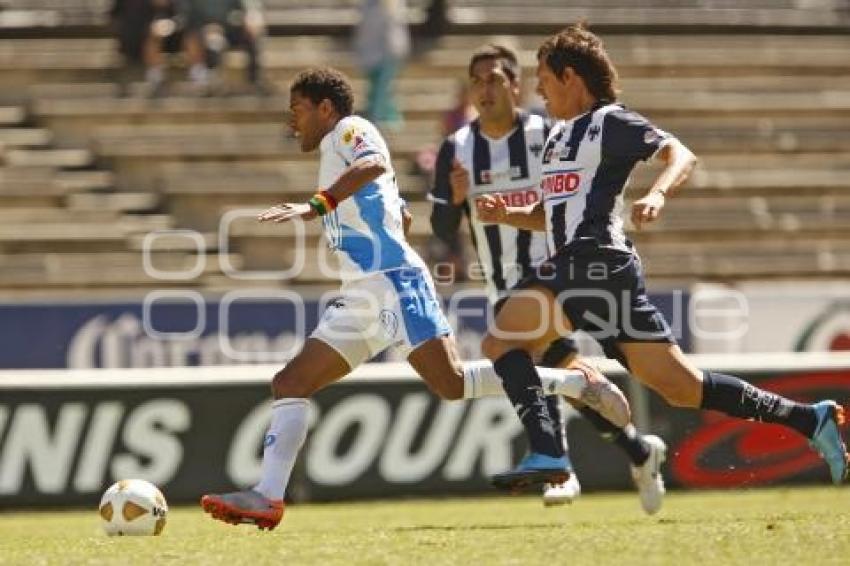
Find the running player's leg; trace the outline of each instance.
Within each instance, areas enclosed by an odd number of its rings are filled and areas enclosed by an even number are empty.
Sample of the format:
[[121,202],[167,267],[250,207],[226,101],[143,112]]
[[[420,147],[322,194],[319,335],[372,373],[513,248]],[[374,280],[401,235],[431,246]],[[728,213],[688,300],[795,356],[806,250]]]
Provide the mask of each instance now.
[[673,406],[716,410],[733,417],[780,424],[795,430],[809,439],[827,462],[834,482],[839,483],[846,477],[849,457],[839,431],[843,418],[843,409],[833,401],[823,401],[814,405],[799,403],[756,387],[737,377],[710,371],[701,371],[692,364],[676,344],[666,322],[646,296],[639,259],[623,270],[624,278],[630,280],[630,292],[622,298],[623,318],[628,315],[629,329],[621,328],[617,340],[605,340],[603,346],[612,355],[621,359],[638,379],[657,392]]
[[260,482],[251,489],[230,493],[205,495],[201,501],[202,507],[215,518],[229,523],[250,523],[262,528],[273,529],[283,517],[283,500],[293,466],[306,437],[308,428],[308,398],[324,387],[342,378],[371,355],[365,332],[364,305],[361,297],[353,296],[329,306],[317,328],[293,360],[275,375],[271,385],[273,398],[271,421],[265,438]]
[[635,376],[675,406],[715,410],[734,417],[784,425],[804,435],[826,460],[834,483],[841,483],[847,475],[849,457],[839,431],[844,419],[843,409],[833,401],[824,401],[814,404],[799,403],[755,386],[735,376],[709,371],[702,371],[695,367],[675,344],[644,342],[622,342],[618,345]]
[[[552,418],[541,381],[532,359],[533,353],[558,337],[558,330],[566,325],[565,331],[571,330],[568,322],[564,321],[554,297],[549,290],[539,285],[532,285],[524,289],[512,292],[497,315],[492,327],[482,340],[482,350],[485,356],[493,362],[494,369],[502,379],[505,391],[515,408],[528,436],[531,452],[530,456],[520,464],[517,472],[495,477],[493,482],[512,489],[529,484],[522,476],[527,469],[531,472],[527,477],[536,484],[535,469],[567,469],[567,463],[563,445],[559,443],[556,429],[557,421]],[[541,482],[562,483],[567,477],[545,479]],[[518,483],[512,483],[515,476]]]
[[252,523],[261,528],[273,529],[282,518],[284,495],[295,461],[307,435],[308,425],[308,398],[323,387],[340,379],[350,371],[350,366],[339,352],[327,344],[315,338],[309,338],[297,356],[275,375],[272,384],[273,396],[271,422],[265,438],[260,481],[253,489],[230,493],[205,495],[201,501],[202,507],[215,518],[232,523]]
[[[567,398],[568,402],[589,422],[593,425],[604,439],[619,447],[629,459],[632,478],[638,490],[642,508],[648,514],[655,514],[660,510],[666,490],[660,468],[666,458],[666,443],[658,436],[641,434],[631,422],[623,426],[616,425],[592,408],[583,403]],[[553,342],[542,356],[540,365],[574,369],[581,367],[588,368],[588,364],[578,356],[578,351],[573,340],[568,338],[562,338]],[[559,489],[554,488],[544,493],[544,498],[558,499]]]
[[[566,399],[586,420],[592,424],[603,438],[617,446],[624,452],[634,466],[642,466],[650,456],[650,445],[645,442],[643,435],[638,432],[632,423],[622,427],[616,425],[604,417],[597,411],[583,403],[573,399]],[[578,354],[574,341],[568,338],[562,338],[553,342],[543,354],[540,364],[545,367],[552,367],[569,369],[592,368]]]
[[465,398],[464,369],[457,350],[453,335],[443,335],[427,340],[413,349],[407,358],[408,361],[413,368],[422,378],[433,393],[442,399],[449,400],[457,400]]

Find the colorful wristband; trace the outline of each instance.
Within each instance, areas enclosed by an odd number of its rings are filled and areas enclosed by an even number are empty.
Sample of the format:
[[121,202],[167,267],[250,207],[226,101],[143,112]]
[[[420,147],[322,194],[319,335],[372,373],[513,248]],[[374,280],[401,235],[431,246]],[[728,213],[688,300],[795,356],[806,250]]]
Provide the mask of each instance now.
[[320,216],[324,216],[328,211],[325,200],[318,195],[317,195],[309,199],[308,203],[316,212]]
[[329,206],[329,211],[336,209],[338,205],[338,201],[336,199],[329,191],[325,190],[321,190],[318,194],[324,197],[327,202]]

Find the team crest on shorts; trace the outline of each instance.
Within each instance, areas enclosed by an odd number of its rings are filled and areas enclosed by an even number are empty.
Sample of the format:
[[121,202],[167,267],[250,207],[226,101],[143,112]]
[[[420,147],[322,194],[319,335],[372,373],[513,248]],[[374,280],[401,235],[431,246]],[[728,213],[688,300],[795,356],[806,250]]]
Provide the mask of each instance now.
[[379,314],[379,321],[387,337],[390,338],[394,337],[397,333],[399,324],[397,315],[391,310],[384,309]]

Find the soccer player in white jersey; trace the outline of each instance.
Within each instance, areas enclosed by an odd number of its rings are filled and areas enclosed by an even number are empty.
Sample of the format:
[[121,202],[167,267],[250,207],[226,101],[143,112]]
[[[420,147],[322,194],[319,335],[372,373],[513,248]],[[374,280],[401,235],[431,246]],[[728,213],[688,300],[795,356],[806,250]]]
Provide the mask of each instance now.
[[[272,207],[259,216],[260,221],[273,222],[323,220],[325,238],[339,261],[339,275],[343,282],[339,298],[328,307],[318,326],[297,355],[272,380],[273,397],[271,423],[265,439],[260,483],[250,490],[202,496],[201,506],[216,519],[232,523],[250,523],[262,528],[274,528],[282,519],[284,494],[295,459],[307,435],[308,399],[318,390],[338,380],[359,365],[390,346],[398,348],[435,394],[448,400],[504,394],[502,382],[488,361],[461,363],[426,266],[404,238],[402,206],[387,146],[373,124],[352,114],[353,94],[346,77],[334,69],[311,69],[298,74],[291,88],[290,125],[300,139],[301,151],[320,149],[319,191],[306,203],[287,203]],[[625,425],[630,418],[628,404],[621,392],[599,373],[543,368],[543,381],[551,391],[584,401],[614,422]],[[569,479],[568,469],[543,470],[533,480],[561,483]],[[550,417],[544,413],[549,435],[554,438]],[[525,417],[538,423],[538,414]]]
[[[827,462],[833,483],[840,484],[847,476],[849,457],[839,430],[844,420],[844,409],[831,399],[812,404],[796,402],[756,387],[736,377],[696,368],[677,346],[668,325],[646,295],[640,259],[631,242],[625,237],[621,215],[623,189],[636,162],[654,157],[665,165],[645,195],[633,204],[631,218],[637,227],[657,219],[668,197],[689,175],[697,159],[680,141],[617,102],[616,88],[617,74],[599,38],[581,25],[573,25],[546,40],[538,50],[538,93],[544,98],[549,115],[562,121],[551,131],[542,153],[543,201],[526,207],[507,207],[500,198],[485,199],[478,213],[483,219],[547,233],[550,256],[521,287],[524,293],[512,292],[493,324],[496,331],[485,336],[481,348],[505,379],[517,381],[516,390],[539,384],[530,355],[563,332],[581,329],[592,334],[610,357],[620,360],[631,373],[674,406],[719,411],[733,417],[781,424],[804,435]],[[497,477],[506,488],[516,484],[528,470],[539,471],[546,459],[537,458],[534,467],[522,462],[517,470]]]
[[[449,242],[455,238],[463,216],[468,218],[475,246],[486,280],[488,299],[497,313],[504,302],[507,290],[532,273],[533,268],[547,258],[545,233],[482,222],[477,214],[475,203],[478,196],[490,194],[514,206],[532,205],[540,200],[541,155],[550,127],[548,120],[519,109],[521,70],[515,53],[507,47],[489,44],[475,51],[470,58],[468,69],[471,99],[478,113],[477,119],[448,136],[441,145],[437,160],[434,184],[430,196],[433,203],[431,222],[435,235]],[[630,460],[632,476],[639,491],[642,507],[649,514],[655,514],[661,507],[665,490],[660,469],[666,454],[666,447],[660,437],[639,435],[632,424],[622,427],[615,426],[588,407],[577,405],[576,409],[592,423],[604,437],[622,449]],[[538,364],[547,367],[583,367],[573,340],[563,337],[553,341],[538,357]],[[572,501],[581,492],[577,477],[574,472],[564,485],[544,485],[544,502],[548,505]],[[548,408],[553,420],[559,421],[560,441],[566,446],[564,416],[558,420],[560,396],[547,396]]]

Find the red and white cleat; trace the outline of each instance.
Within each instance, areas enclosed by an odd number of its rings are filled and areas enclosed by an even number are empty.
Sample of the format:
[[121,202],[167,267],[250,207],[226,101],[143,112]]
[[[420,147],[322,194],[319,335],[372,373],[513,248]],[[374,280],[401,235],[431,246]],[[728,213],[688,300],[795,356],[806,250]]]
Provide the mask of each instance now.
[[263,530],[273,530],[280,522],[284,513],[284,502],[280,500],[270,500],[254,490],[247,490],[223,494],[211,494],[202,496],[200,503],[204,511],[210,514],[213,518],[233,525],[242,524],[252,524]]

